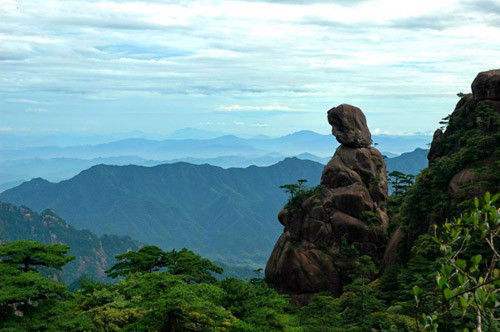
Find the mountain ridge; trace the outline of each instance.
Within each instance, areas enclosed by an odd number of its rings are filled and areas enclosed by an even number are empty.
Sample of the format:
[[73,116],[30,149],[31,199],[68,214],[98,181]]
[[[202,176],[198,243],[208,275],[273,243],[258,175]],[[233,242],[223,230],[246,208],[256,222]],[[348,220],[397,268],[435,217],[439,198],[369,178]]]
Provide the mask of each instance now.
[[185,247],[192,248],[224,263],[251,264],[263,263],[281,227],[274,222],[277,211],[287,196],[278,186],[305,178],[312,186],[318,183],[323,165],[315,162],[296,158],[288,158],[272,166],[223,169],[212,165],[194,165],[187,163],[166,164],[150,167],[130,165],[123,166],[98,165],[81,172],[73,178],[56,183],[35,179],[0,194],[0,199],[15,204],[29,206],[35,210],[50,208],[58,212],[73,227],[88,229],[98,235],[107,233],[132,236],[140,242],[158,244],[167,249]]

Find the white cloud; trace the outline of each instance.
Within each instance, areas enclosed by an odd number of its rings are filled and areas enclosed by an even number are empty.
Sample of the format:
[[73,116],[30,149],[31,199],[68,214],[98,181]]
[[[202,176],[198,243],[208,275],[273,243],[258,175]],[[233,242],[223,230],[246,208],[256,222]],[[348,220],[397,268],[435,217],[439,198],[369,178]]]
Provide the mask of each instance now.
[[282,104],[278,104],[256,105],[247,105],[232,104],[228,105],[220,106],[219,110],[227,112],[246,112],[259,111],[263,111],[267,112],[274,111],[289,112],[294,110],[286,105]]
[[23,98],[8,98],[4,100],[8,103],[23,104],[32,104],[34,105],[47,104],[47,102]]
[[25,109],[25,112],[28,113],[46,113],[47,111],[47,109],[36,107],[32,107]]
[[[154,112],[151,99],[186,116],[187,121],[196,112],[240,113],[249,112],[257,114],[292,112],[298,109],[313,112],[341,102],[350,102],[342,98],[363,95],[409,95],[451,94],[467,89],[476,72],[500,66],[500,46],[497,40],[500,33],[500,13],[493,1],[481,0],[481,7],[472,1],[444,0],[391,1],[387,0],[343,1],[211,1],[43,0],[2,0],[0,12],[0,100],[15,99],[57,101],[61,112],[83,112],[88,102],[94,107],[106,109],[114,104],[115,111],[106,113],[114,116],[130,105],[130,100],[138,100],[138,112]],[[274,124],[267,120],[271,126],[281,127],[280,121],[293,121],[291,117],[280,120],[277,116]],[[404,123],[409,126],[434,126],[431,120],[424,123]],[[302,118],[293,126],[308,125]],[[377,118],[377,127],[384,126],[383,120]]]

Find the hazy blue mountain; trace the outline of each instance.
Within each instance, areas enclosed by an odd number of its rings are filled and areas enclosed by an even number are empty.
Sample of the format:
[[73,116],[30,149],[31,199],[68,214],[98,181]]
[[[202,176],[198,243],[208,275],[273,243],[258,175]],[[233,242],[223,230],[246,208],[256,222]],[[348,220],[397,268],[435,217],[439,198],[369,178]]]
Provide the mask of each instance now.
[[302,153],[296,156],[296,157],[303,160],[310,160],[315,161],[322,164],[326,165],[329,161],[332,158],[330,157],[321,157],[314,155],[310,153]]
[[68,133],[70,132],[40,133],[0,132],[0,149],[19,149],[29,147],[58,146],[60,147],[69,146],[100,144],[114,141],[132,137],[138,138],[161,139],[163,136],[156,134],[149,134],[139,131],[129,131],[131,132],[113,133],[108,134],[106,133],[99,134],[89,133]]
[[50,181],[59,181],[70,178],[74,176],[83,170],[99,164],[120,165],[127,165],[131,164],[147,166],[153,166],[161,163],[160,161],[148,160],[139,157],[129,156],[121,156],[119,157],[98,158],[90,159],[66,158],[53,158],[47,159],[37,158],[8,160],[0,163],[0,192],[6,189],[11,188],[25,181],[38,177],[42,177]]
[[52,211],[46,210],[39,214],[25,207],[18,207],[11,204],[0,202],[0,242],[24,239],[34,240],[46,243],[63,243],[69,245],[71,250],[70,255],[76,256],[74,260],[64,267],[59,276],[66,282],[71,282],[84,275],[102,280],[106,278],[105,272],[115,261],[114,257],[118,254],[130,250],[138,249],[139,244],[128,237],[112,235],[104,235],[100,237],[86,230],[78,230],[66,223]]
[[[215,158],[185,158],[170,160],[166,163],[185,162],[198,165],[207,164],[224,168],[242,168],[247,167],[252,165],[257,166],[269,166],[283,160],[288,157],[277,153],[271,153],[260,156],[252,156],[248,157],[235,155],[214,157]],[[306,158],[298,158],[302,159],[315,160]]]
[[[164,163],[187,162],[193,164],[208,164],[225,168],[238,167],[247,167],[251,165],[262,166],[270,166],[288,157],[278,153],[269,153],[264,155],[251,156],[231,155],[219,156],[211,158],[198,158],[188,157],[163,161],[146,159],[133,156],[126,156],[88,159],[68,158],[56,158],[46,159],[36,158],[11,160],[0,162],[0,192],[13,187],[25,181],[38,177],[54,182],[70,178],[84,170],[98,164],[119,165],[129,165],[152,166]],[[418,149],[412,152],[405,153],[400,156],[386,159],[389,171],[396,169],[408,173],[415,174],[428,165],[426,157],[427,150]],[[310,153],[302,153],[295,156],[300,159],[310,160],[325,164],[329,161],[330,157],[320,157]],[[383,151],[384,156],[389,154]]]
[[428,166],[428,162],[427,158],[428,150],[418,148],[413,151],[404,153],[399,156],[392,158],[387,158],[386,161],[388,172],[395,170],[408,174],[412,174],[416,175],[423,169]]
[[187,127],[189,128],[185,128],[179,129],[170,134],[167,138],[174,139],[210,139],[215,138],[226,135],[225,133],[195,128]]
[[156,244],[166,248],[187,247],[220,261],[232,264],[261,264],[266,260],[281,229],[275,217],[287,197],[278,186],[304,178],[312,185],[318,184],[323,165],[312,161],[289,158],[272,166],[225,169],[208,165],[194,165],[185,163],[165,164],[153,167],[131,166],[114,166],[98,165],[82,172],[73,178],[57,183],[52,183],[42,179],[35,179],[0,194],[0,200],[41,210],[48,208],[54,209],[74,227],[88,229],[98,234],[129,235],[142,242]]
[[[15,149],[0,149],[0,161],[33,158],[68,158],[91,159],[101,157],[115,157],[127,155],[136,156],[143,159],[164,160],[187,158],[213,158],[221,156],[235,155],[245,157],[255,157],[277,152],[285,156],[292,156],[304,153],[310,153],[322,157],[331,156],[338,144],[332,135],[324,135],[309,131],[302,131],[276,138],[261,137],[253,138],[242,138],[231,135],[227,135],[208,139],[178,139],[156,140],[136,138],[125,139],[97,145],[83,145],[63,147],[55,146],[36,147]],[[430,140],[430,136],[420,135],[396,136],[380,135],[372,137],[379,150],[389,153],[400,153],[413,150],[418,147],[425,147]]]

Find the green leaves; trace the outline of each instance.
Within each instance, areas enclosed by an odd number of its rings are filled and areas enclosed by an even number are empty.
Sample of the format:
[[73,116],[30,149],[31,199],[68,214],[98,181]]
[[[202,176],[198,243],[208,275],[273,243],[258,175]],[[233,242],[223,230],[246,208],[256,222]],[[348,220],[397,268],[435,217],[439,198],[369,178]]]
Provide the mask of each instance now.
[[499,243],[499,214],[495,204],[498,194],[492,197],[488,192],[483,198],[474,200],[474,208],[468,213],[450,222],[444,223],[437,233],[437,239],[440,243],[440,248],[444,256],[439,271],[436,276],[436,284],[438,289],[442,291],[443,298],[447,301],[447,315],[450,309],[460,307],[462,318],[468,314],[472,317],[477,317],[478,311],[483,319],[475,321],[479,325],[486,321],[493,325],[495,307],[498,302],[498,288],[500,284],[497,279],[500,273],[496,268],[500,261],[498,250],[495,245]]
[[448,300],[453,297],[453,290],[452,292],[449,288],[445,288],[443,291],[443,294],[446,300]]
[[457,259],[455,263],[458,268],[462,270],[466,270],[465,269],[467,265],[467,262],[463,259]]
[[5,243],[0,245],[0,313],[3,311],[8,313],[7,316],[13,316],[13,308],[23,311],[29,308],[35,307],[47,300],[63,297],[67,295],[67,289],[63,284],[45,276],[38,272],[36,269],[42,267],[59,269],[74,257],[66,256],[69,249],[67,246],[60,244],[45,244],[34,241],[29,241],[23,240]]
[[289,195],[289,199],[286,205],[287,208],[300,209],[303,201],[307,198],[317,193],[320,187],[307,188],[305,185],[308,181],[304,179],[298,179],[297,183],[281,185],[280,188],[282,189]]
[[412,186],[415,181],[415,176],[411,174],[406,174],[399,171],[392,171],[392,172],[388,174],[388,181],[393,191],[393,195],[402,195]]
[[223,272],[222,268],[212,262],[185,248],[178,251],[174,250],[166,252],[155,246],[146,246],[136,251],[132,251],[116,256],[118,262],[106,272],[110,277],[127,276],[134,273],[143,273],[164,270],[173,275],[182,275],[190,282],[215,282],[215,278],[212,273],[219,274]]
[[483,257],[479,254],[477,255],[476,255],[471,258],[471,262],[476,266],[481,262],[482,258]]
[[68,256],[69,248],[67,245],[61,244],[45,244],[40,242],[28,240],[19,240],[17,241],[8,242],[4,244],[0,244],[0,263],[5,263],[14,265],[26,272],[37,268],[38,267],[45,267],[59,269],[75,258],[72,256]]

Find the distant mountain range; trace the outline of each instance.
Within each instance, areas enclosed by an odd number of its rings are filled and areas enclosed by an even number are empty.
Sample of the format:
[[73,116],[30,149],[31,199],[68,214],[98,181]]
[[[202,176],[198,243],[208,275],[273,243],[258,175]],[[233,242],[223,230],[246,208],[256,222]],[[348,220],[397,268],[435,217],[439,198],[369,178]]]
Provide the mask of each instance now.
[[[200,158],[188,157],[163,161],[146,159],[134,156],[125,156],[87,159],[71,158],[51,158],[47,159],[37,158],[8,160],[0,163],[0,192],[18,185],[33,178],[40,177],[55,182],[70,178],[82,171],[98,164],[154,166],[164,163],[185,162],[196,164],[208,164],[225,168],[236,167],[247,167],[251,165],[262,166],[268,166],[276,163],[288,157],[278,153],[270,153],[260,156],[254,156],[228,155],[209,158]],[[418,149],[413,152],[405,153],[400,156],[386,159],[389,170],[398,170],[407,173],[415,174],[427,165],[426,150]],[[310,153],[302,153],[295,156],[300,159],[310,160],[326,164],[331,157],[320,157]]]
[[166,164],[152,167],[132,166],[114,166],[98,165],[82,172],[73,178],[57,183],[51,183],[39,177],[0,194],[0,201],[28,206],[36,210],[53,209],[74,227],[89,230],[98,234],[109,234],[128,235],[144,243],[156,244],[166,248],[188,247],[221,262],[233,265],[260,265],[265,261],[281,229],[281,225],[276,221],[276,215],[286,199],[286,194],[278,187],[283,184],[295,182],[299,179],[307,179],[311,185],[317,185],[324,165],[312,161],[289,158],[272,166],[225,169],[209,165],[194,165],[186,163]]
[[44,211],[40,214],[24,207],[19,207],[9,204],[0,202],[0,242],[24,239],[34,240],[46,243],[63,243],[70,246],[70,254],[76,258],[63,268],[62,272],[58,273],[60,278],[64,281],[70,283],[82,276],[86,276],[102,280],[106,279],[105,270],[115,263],[115,256],[120,253],[137,249],[139,244],[128,237],[112,235],[104,235],[99,237],[89,231],[78,230],[67,224],[53,212],[49,210]]
[[[0,148],[0,162],[8,160],[40,158],[46,159],[55,158],[68,158],[87,159],[132,156],[150,160],[166,160],[186,158],[212,158],[231,155],[252,158],[269,154],[278,153],[284,156],[293,156],[305,153],[310,153],[322,157],[331,156],[338,144],[332,135],[324,135],[309,131],[302,131],[276,138],[263,137],[245,138],[229,135],[214,138],[196,139],[173,138],[162,140],[156,140],[141,138],[130,138],[106,143],[90,145],[60,146],[40,146],[11,149]],[[372,137],[379,150],[388,153],[400,153],[413,150],[418,147],[425,147],[431,137],[425,135],[395,136],[380,135]]]

